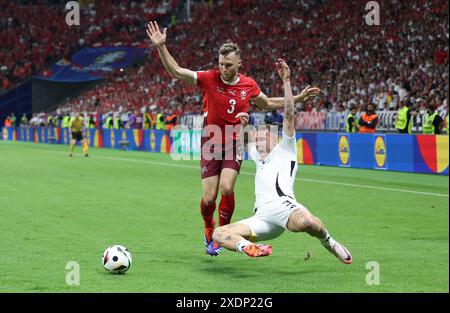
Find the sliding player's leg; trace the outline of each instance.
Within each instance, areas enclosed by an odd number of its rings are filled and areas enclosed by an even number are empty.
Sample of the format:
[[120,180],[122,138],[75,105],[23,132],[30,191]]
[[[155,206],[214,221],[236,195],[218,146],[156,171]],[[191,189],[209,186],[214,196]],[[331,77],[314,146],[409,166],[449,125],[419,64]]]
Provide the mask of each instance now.
[[341,244],[332,238],[329,234],[321,220],[316,217],[309,212],[305,207],[299,205],[298,208],[293,210],[289,217],[288,221],[286,225],[287,229],[293,232],[305,232],[314,237],[318,238],[326,249],[338,258],[342,262],[346,264],[352,264],[352,257],[349,251]]
[[213,236],[213,240],[219,243],[223,247],[229,250],[233,251],[237,251],[237,246],[239,242],[243,241],[251,242],[247,240],[255,239],[252,236],[252,232],[251,228],[247,225],[239,222],[235,223],[222,226],[217,228],[214,232]]
[[255,242],[263,240],[269,240],[277,237],[283,233],[284,229],[274,224],[268,222],[255,216],[235,223],[234,223],[217,228],[214,233],[213,237],[214,241],[218,242],[220,245],[229,250],[244,253],[251,257],[257,257],[270,255],[272,252],[272,245],[256,244]]

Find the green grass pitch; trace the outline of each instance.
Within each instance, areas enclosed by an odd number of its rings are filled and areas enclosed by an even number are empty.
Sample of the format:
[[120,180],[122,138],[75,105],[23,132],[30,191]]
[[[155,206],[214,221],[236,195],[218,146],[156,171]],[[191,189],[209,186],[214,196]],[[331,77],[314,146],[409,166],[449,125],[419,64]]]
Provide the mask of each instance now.
[[[448,203],[449,177],[380,171],[312,166],[300,166],[295,189],[297,199],[322,220],[335,238],[345,244],[353,253],[354,263],[349,266],[340,263],[314,239],[305,234],[286,233],[272,241],[273,254],[265,258],[251,259],[244,255],[227,251],[214,258],[204,255],[203,226],[199,206],[201,187],[198,161],[172,161],[169,155],[163,154],[102,149],[90,149],[91,157],[83,158],[79,146],[73,158],[67,156],[68,146],[0,141],[0,245],[2,249],[0,283],[0,292],[449,292],[449,207]],[[254,198],[254,165],[248,161],[244,164],[236,186],[236,208],[233,221],[251,216]],[[105,248],[112,244],[123,244],[133,253],[133,267],[124,275],[111,275],[102,268],[101,256]],[[75,260],[80,266],[80,286],[66,285],[66,264]],[[365,280],[370,270],[365,267],[371,260],[379,263],[380,285],[368,285]]]

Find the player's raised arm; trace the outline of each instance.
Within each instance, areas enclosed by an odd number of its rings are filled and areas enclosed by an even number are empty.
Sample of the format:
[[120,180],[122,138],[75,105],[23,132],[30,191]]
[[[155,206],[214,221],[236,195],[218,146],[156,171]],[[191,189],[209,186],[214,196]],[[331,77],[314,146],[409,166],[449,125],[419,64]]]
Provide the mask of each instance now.
[[[257,98],[252,99],[255,105],[261,109],[269,111],[284,108],[284,97],[274,97],[268,98],[265,94],[261,93]],[[294,96],[294,103],[302,102],[307,101],[312,98],[316,96],[320,93],[320,89],[316,87],[309,87],[309,86],[299,94]]]
[[146,32],[153,45],[157,48],[161,59],[168,73],[173,77],[177,79],[182,80],[191,84],[195,84],[196,72],[180,67],[173,57],[172,57],[167,48],[165,44],[167,35],[167,28],[164,28],[162,33],[160,30],[158,25],[156,21],[154,22],[150,22],[147,27]]
[[[260,95],[252,100],[255,105],[261,109],[269,111],[283,108],[285,104],[285,98],[281,97],[274,97],[268,98],[265,94],[261,93]],[[294,102],[295,103],[307,101],[312,98],[317,96],[320,92],[320,88],[316,87],[311,87],[307,86],[301,93],[297,95],[293,96]]]
[[279,75],[283,82],[284,94],[285,95],[284,100],[284,112],[283,129],[284,133],[290,137],[294,136],[295,132],[294,123],[294,99],[291,87],[290,80],[290,70],[286,62],[282,59],[278,59],[276,63],[277,70]]

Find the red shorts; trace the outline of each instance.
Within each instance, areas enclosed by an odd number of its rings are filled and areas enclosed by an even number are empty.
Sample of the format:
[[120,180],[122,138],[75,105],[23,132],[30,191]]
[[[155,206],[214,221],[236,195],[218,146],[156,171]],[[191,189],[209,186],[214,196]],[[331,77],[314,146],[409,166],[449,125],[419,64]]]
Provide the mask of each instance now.
[[209,147],[204,144],[210,139],[206,137],[202,137],[201,140],[201,179],[218,175],[220,175],[223,168],[228,168],[236,170],[239,173],[242,162],[242,149],[238,148],[241,146],[237,144],[237,141],[233,141],[227,144],[214,145],[210,145]]

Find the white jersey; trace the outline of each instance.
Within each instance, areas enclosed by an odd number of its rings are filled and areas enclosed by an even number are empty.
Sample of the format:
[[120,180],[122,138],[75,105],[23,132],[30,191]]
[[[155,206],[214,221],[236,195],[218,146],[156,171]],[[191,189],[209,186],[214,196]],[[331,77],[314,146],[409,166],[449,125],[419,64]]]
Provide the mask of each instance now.
[[249,147],[249,158],[255,162],[257,169],[255,179],[255,208],[278,199],[283,196],[287,196],[295,200],[294,189],[295,176],[298,168],[297,161],[297,148],[295,136],[290,137],[283,132],[282,140],[278,143],[264,160],[262,160],[254,144]]

